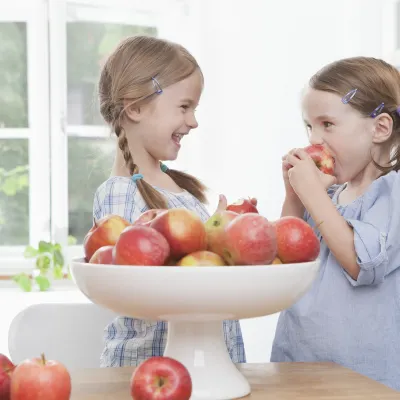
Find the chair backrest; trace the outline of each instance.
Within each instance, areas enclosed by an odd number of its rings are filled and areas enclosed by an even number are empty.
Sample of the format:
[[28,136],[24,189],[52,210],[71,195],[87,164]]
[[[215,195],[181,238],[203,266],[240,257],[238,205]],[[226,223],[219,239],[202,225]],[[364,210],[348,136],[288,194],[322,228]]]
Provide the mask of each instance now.
[[62,303],[34,304],[21,311],[13,320],[9,328],[8,343],[10,357],[14,363],[18,363],[27,358],[39,357],[43,352],[47,359],[53,359],[63,363],[68,368],[98,368],[100,364],[100,356],[103,349],[103,336],[104,328],[117,316],[113,312],[91,303],[70,304]]

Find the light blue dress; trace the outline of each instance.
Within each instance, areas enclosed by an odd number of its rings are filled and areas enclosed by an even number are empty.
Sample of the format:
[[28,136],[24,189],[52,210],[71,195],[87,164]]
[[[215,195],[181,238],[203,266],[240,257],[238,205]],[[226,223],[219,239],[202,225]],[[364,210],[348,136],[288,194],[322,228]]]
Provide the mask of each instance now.
[[[271,362],[305,362],[332,361],[378,381],[396,390],[400,390],[400,195],[400,173],[393,171],[373,182],[365,194],[346,206],[337,205],[338,194],[344,189],[345,185],[335,185],[327,191],[339,212],[353,228],[355,248],[361,270],[357,281],[353,280],[338,263],[321,238],[321,249],[320,254],[321,266],[319,274],[310,290],[294,305],[280,314],[271,355]],[[306,211],[305,219],[312,226],[316,225]]]

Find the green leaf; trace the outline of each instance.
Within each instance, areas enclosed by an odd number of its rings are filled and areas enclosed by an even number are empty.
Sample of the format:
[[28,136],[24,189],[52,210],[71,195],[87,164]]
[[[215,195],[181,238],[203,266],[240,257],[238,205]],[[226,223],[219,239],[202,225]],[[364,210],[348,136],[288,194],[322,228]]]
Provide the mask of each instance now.
[[47,277],[41,276],[43,275],[37,275],[39,276],[35,277],[35,280],[39,287],[39,290],[42,291],[47,291],[50,287],[50,282]]
[[45,254],[42,254],[37,257],[36,264],[37,268],[39,269],[41,273],[46,272],[50,267],[51,263],[51,259]]
[[34,257],[38,254],[38,250],[34,248],[30,245],[28,245],[25,249],[24,254],[23,254],[25,258],[30,258]]
[[68,245],[71,246],[76,244],[77,243],[77,239],[73,236],[69,235],[68,238]]
[[56,266],[58,267],[54,267],[53,271],[53,275],[55,279],[63,279],[64,274],[63,272],[63,268],[60,266]]
[[22,290],[26,292],[30,292],[32,289],[32,287],[31,280],[27,274],[23,273],[22,273],[13,277],[13,281],[14,281],[19,285]]
[[64,259],[63,255],[61,251],[57,249],[57,250],[54,251],[54,263],[62,268],[64,265]]
[[53,253],[53,247],[52,243],[44,241],[40,241],[39,244],[39,252],[42,253]]

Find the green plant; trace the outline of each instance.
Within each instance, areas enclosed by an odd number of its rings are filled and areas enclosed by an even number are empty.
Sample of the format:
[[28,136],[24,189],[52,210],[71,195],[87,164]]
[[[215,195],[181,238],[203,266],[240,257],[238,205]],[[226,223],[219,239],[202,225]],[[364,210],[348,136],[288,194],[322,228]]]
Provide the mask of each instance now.
[[[54,243],[45,241],[39,241],[37,249],[30,245],[25,248],[24,255],[25,258],[36,258],[35,266],[31,274],[21,273],[13,277],[13,281],[17,283],[23,291],[28,292],[32,291],[33,283],[37,285],[40,291],[47,291],[51,285],[49,277],[51,271],[53,279],[58,280],[66,278],[71,279],[68,267],[65,273],[65,258],[62,250],[62,246],[58,243]],[[76,243],[76,239],[70,235],[68,239],[68,244],[72,245]]]

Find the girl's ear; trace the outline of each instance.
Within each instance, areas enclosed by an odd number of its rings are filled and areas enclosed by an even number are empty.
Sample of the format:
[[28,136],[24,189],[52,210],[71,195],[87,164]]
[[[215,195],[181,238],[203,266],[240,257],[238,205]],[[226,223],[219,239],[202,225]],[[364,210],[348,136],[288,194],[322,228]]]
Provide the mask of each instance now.
[[389,140],[392,134],[393,130],[393,121],[390,115],[386,113],[379,114],[374,120],[374,124],[373,143],[380,144],[378,143],[383,143]]
[[125,112],[124,113],[127,118],[133,122],[140,122],[143,117],[143,109],[139,106],[137,104],[133,104],[127,100],[124,100],[124,108]]

